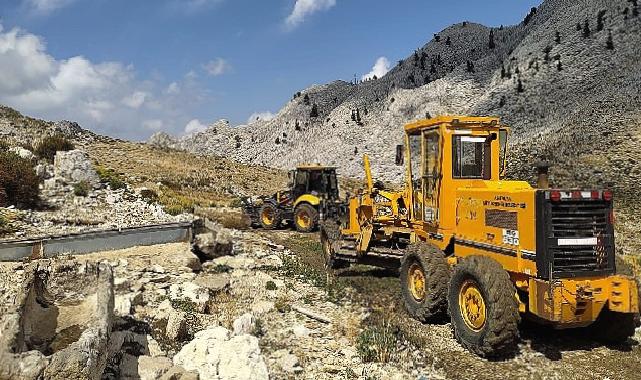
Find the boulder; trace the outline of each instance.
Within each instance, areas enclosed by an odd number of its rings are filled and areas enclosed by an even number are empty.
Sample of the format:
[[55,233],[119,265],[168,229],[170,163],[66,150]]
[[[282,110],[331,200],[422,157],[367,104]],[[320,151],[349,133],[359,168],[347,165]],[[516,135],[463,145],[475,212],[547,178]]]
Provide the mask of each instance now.
[[69,183],[76,183],[85,181],[94,186],[98,185],[100,180],[98,175],[94,169],[92,164],[87,154],[80,150],[73,150],[69,151],[61,151],[56,153],[54,160],[54,175]]
[[193,250],[203,261],[208,260],[212,260],[219,257],[228,256],[233,254],[233,241],[231,231],[225,228],[219,226],[210,232],[196,235],[193,246]]
[[254,329],[256,322],[254,316],[250,313],[245,313],[236,319],[233,323],[233,334],[237,336],[246,334],[250,334]]
[[229,286],[230,282],[230,275],[223,273],[216,273],[214,274],[204,273],[197,276],[194,281],[198,285],[208,289],[214,292],[218,292],[224,290]]
[[159,380],[199,380],[199,376],[197,372],[189,371],[185,370],[182,366],[174,366],[168,370],[163,376],[161,376]]
[[285,372],[290,373],[297,373],[303,370],[300,366],[298,357],[290,352],[290,351],[286,349],[281,350],[277,351],[272,355],[276,358],[276,362],[281,369]]
[[265,380],[269,378],[267,367],[260,351],[257,338],[248,335],[244,335],[231,337],[230,331],[222,327],[216,327],[198,332],[193,340],[182,348],[173,358],[174,364],[199,373],[200,377],[204,379]]
[[187,321],[185,313],[177,310],[172,310],[169,314],[165,331],[165,335],[169,341],[182,341],[187,335]]
[[172,368],[173,366],[172,360],[166,357],[162,356],[157,357],[143,356],[138,357],[137,365],[138,375],[141,380],[156,380],[160,378]]

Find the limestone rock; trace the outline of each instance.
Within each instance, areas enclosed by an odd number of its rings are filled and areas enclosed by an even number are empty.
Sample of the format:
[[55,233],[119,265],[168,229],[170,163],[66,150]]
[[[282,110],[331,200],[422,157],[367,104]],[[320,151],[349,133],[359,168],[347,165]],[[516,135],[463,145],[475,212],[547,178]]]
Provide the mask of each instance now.
[[70,151],[62,152],[57,152],[54,159],[54,176],[61,178],[68,183],[75,183],[85,181],[93,185],[99,184],[99,178],[87,154],[80,150],[72,150]]
[[196,334],[194,340],[187,344],[174,356],[173,361],[175,365],[179,365],[188,370],[193,370],[198,372],[202,379],[260,380],[269,378],[267,367],[260,351],[257,338],[247,335],[230,337],[230,332],[221,326],[210,329],[204,330]]
[[221,227],[216,230],[206,233],[196,235],[194,242],[194,252],[204,260],[211,260],[219,257],[232,255],[233,251],[233,243],[232,236],[229,230]]
[[36,157],[31,151],[21,147],[14,147],[9,149],[10,152],[14,153],[20,157],[28,160],[32,160],[36,158]]
[[250,334],[254,328],[256,323],[254,316],[250,313],[246,313],[235,319],[233,323],[233,334],[237,336],[239,335]]
[[140,356],[137,363],[138,373],[141,380],[156,380],[162,377],[167,371],[173,367],[173,363],[171,359],[162,356],[156,357],[144,356]]

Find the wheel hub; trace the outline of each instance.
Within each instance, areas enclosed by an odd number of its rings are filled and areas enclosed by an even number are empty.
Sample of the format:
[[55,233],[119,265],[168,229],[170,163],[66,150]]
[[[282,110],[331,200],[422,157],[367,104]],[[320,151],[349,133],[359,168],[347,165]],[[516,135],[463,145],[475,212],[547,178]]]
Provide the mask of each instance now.
[[310,226],[311,222],[311,218],[309,217],[308,213],[304,211],[301,211],[297,213],[296,218],[296,223],[302,228],[306,229]]
[[480,290],[478,287],[477,283],[471,280],[468,280],[464,282],[459,294],[459,305],[461,314],[467,326],[474,331],[479,331],[484,327],[486,320],[486,307],[484,299]]
[[264,209],[266,210],[263,210],[261,217],[264,224],[269,225],[271,225],[273,222],[274,215],[273,211],[269,209]]
[[425,276],[424,272],[422,268],[419,264],[415,263],[410,266],[408,273],[408,287],[413,297],[416,301],[420,301],[424,300],[425,296]]

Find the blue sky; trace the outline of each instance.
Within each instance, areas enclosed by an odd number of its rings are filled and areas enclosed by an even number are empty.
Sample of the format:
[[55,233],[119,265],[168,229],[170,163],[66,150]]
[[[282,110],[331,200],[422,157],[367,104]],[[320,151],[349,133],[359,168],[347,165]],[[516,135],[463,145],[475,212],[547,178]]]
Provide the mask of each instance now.
[[361,0],[282,0],[260,1],[238,0],[0,0],[0,103],[11,105],[28,114],[43,118],[78,120],[84,127],[103,133],[131,139],[145,139],[153,132],[163,130],[176,134],[197,130],[222,117],[236,124],[245,123],[253,113],[276,113],[296,92],[314,84],[340,79],[348,80],[367,74],[380,56],[393,63],[427,42],[433,34],[454,23],[466,20],[493,26],[516,24],[521,21],[529,9],[541,2],[505,0],[486,2],[471,0],[432,1],[420,0],[393,1]]

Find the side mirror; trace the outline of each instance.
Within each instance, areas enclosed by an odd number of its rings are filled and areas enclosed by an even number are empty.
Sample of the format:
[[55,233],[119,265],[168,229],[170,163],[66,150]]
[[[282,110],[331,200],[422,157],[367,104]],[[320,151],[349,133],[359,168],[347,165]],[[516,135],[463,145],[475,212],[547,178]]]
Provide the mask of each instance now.
[[404,145],[397,145],[396,148],[396,153],[395,164],[398,166],[402,166],[404,163]]

